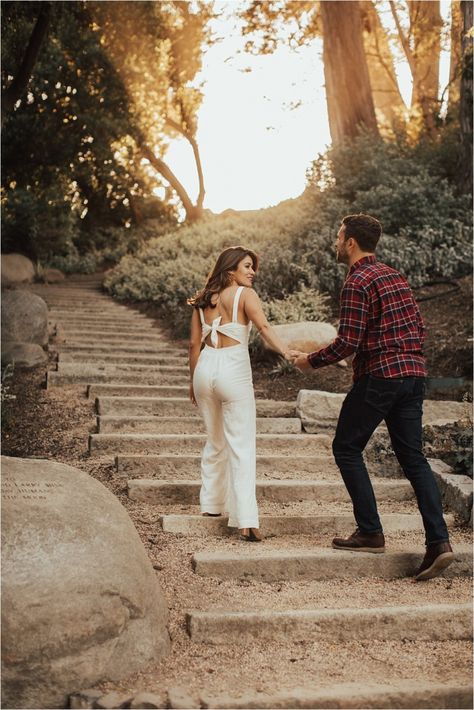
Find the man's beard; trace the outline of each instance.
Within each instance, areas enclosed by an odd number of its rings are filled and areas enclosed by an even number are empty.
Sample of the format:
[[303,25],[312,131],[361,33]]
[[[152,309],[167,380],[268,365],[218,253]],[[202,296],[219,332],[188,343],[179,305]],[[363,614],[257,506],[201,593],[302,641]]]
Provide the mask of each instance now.
[[347,266],[348,261],[348,257],[347,252],[343,251],[339,249],[340,250],[336,250],[336,259],[337,263],[346,264]]

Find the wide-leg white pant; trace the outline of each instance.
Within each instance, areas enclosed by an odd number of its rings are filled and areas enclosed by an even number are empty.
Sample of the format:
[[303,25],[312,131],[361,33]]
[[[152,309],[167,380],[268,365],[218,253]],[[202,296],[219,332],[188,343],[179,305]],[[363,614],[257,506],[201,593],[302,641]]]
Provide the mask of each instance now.
[[239,345],[222,348],[215,348],[205,345],[200,354],[193,378],[194,394],[206,428],[207,440],[203,450],[201,464],[202,484],[200,494],[201,511],[211,513],[229,513],[228,526],[240,528],[259,527],[258,510],[256,499],[256,413],[250,361],[247,345]]

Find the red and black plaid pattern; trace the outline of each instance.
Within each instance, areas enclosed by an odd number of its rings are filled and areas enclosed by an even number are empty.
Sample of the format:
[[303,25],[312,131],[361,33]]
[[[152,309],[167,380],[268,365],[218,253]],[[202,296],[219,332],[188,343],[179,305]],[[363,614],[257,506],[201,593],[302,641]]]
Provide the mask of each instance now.
[[339,361],[354,353],[353,366],[354,382],[366,373],[383,378],[398,378],[408,376],[426,377],[426,366],[422,350],[424,339],[424,326],[420,312],[407,281],[395,270],[376,260],[375,256],[371,255],[356,262],[350,269],[341,293],[340,323],[336,339],[327,347],[308,355],[308,359],[313,368],[319,368]]

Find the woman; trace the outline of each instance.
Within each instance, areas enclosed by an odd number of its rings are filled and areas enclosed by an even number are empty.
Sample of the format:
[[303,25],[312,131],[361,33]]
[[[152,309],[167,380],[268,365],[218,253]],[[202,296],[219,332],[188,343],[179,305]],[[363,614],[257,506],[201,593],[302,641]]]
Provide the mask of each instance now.
[[208,434],[201,461],[202,484],[200,494],[201,511],[203,515],[218,516],[225,512],[229,513],[228,526],[239,528],[243,539],[254,542],[261,541],[256,498],[256,412],[248,345],[248,338],[253,323],[270,346],[286,358],[291,359],[290,353],[267,322],[258,296],[251,286],[258,268],[258,257],[254,252],[241,246],[226,248],[219,256],[202,290],[187,302],[193,306],[189,355],[191,380],[190,400],[199,407]]

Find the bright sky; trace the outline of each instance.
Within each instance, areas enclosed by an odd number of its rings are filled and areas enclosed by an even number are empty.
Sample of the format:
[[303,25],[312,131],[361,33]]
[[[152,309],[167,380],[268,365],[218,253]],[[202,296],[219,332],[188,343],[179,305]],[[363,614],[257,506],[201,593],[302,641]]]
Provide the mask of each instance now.
[[[285,199],[300,195],[305,188],[305,172],[312,160],[330,144],[324,84],[321,39],[296,51],[282,46],[273,55],[253,56],[243,52],[244,41],[231,16],[241,2],[217,2],[216,7],[224,12],[214,25],[216,35],[224,39],[207,50],[198,81],[205,82],[203,88],[204,98],[199,114],[198,142],[203,165],[206,193],[204,206],[217,213],[229,208],[238,210],[255,209],[276,204]],[[166,160],[194,200],[197,194],[196,172],[189,144],[183,140],[174,140],[170,146]],[[409,100],[411,85],[408,68],[402,61],[397,68],[404,99]],[[446,86],[449,69],[448,53],[444,51],[441,66],[441,87]],[[442,15],[449,18],[450,0],[441,0]]]

